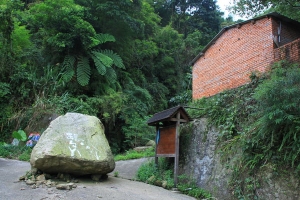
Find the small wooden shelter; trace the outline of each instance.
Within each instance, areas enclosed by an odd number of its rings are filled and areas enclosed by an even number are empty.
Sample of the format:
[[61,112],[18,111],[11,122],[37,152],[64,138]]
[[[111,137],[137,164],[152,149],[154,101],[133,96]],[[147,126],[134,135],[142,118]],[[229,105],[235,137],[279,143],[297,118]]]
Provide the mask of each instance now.
[[147,122],[149,126],[156,126],[156,141],[155,162],[157,165],[158,161],[158,157],[175,157],[174,172],[174,179],[175,187],[177,186],[178,178],[177,179],[178,174],[179,156],[179,127],[180,123],[185,123],[190,121],[190,117],[182,106],[178,106],[171,108],[155,114]]

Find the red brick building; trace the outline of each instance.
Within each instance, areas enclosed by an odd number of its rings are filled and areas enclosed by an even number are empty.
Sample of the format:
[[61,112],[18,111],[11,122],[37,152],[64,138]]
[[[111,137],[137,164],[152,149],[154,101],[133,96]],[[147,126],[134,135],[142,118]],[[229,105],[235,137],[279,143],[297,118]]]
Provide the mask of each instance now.
[[273,62],[285,59],[296,61],[300,61],[300,23],[278,14],[277,12],[265,15],[230,26],[223,28],[207,46],[192,60],[193,70],[193,99],[197,99],[214,95],[227,89],[231,89],[245,84],[249,82],[251,72],[257,71],[262,72],[266,71]]

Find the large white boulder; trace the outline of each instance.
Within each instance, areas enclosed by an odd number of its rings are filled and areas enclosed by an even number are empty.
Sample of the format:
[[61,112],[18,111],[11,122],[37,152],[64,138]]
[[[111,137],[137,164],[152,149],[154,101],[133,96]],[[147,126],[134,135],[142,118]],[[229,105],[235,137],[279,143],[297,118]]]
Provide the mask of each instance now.
[[76,113],[68,113],[65,115],[57,118],[51,122],[49,126],[40,137],[39,141],[33,149],[31,156],[30,162],[32,166],[46,173],[67,173],[76,175],[99,174],[106,174],[113,171],[115,167],[114,159],[109,145],[104,133],[104,129],[103,125],[99,119],[95,117]]

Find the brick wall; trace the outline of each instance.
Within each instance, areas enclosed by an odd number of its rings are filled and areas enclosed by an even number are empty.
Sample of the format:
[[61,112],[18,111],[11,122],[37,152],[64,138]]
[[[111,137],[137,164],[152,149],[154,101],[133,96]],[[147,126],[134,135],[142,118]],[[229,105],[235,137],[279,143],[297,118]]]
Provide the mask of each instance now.
[[295,61],[300,62],[300,39],[298,39],[294,41],[284,45],[278,48],[274,49],[274,61],[287,60],[295,62]]
[[249,75],[254,71],[265,72],[272,62],[282,58],[287,55],[286,51],[292,51],[291,55],[297,54],[299,58],[299,45],[297,46],[298,50],[296,53],[296,45],[288,46],[290,42],[300,37],[299,33],[296,29],[281,22],[281,45],[285,43],[288,47],[283,50],[273,51],[277,47],[273,41],[273,35],[276,35],[280,23],[279,19],[275,19],[266,17],[255,21],[250,21],[247,23],[240,26],[230,28],[221,34],[214,43],[210,45],[208,49],[204,53],[193,65],[193,99],[197,99],[214,95],[224,90],[238,87],[247,83],[250,81]]

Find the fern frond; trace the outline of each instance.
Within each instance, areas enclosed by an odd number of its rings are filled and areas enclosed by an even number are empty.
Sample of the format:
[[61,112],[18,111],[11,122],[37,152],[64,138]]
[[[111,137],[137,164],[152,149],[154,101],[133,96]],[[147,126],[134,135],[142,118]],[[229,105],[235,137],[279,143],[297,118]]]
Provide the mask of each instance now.
[[98,58],[96,59],[99,59],[102,64],[106,67],[111,67],[113,63],[113,60],[108,56],[98,51],[92,51],[92,55],[96,57]]
[[100,41],[93,37],[89,37],[89,38],[91,41],[91,43],[88,47],[88,49],[93,49],[91,48],[95,47],[100,44]]
[[62,76],[64,81],[69,82],[72,78],[73,77],[75,72],[74,71],[74,66],[75,60],[76,60],[74,56],[70,55],[66,55],[63,62],[63,69],[64,67],[63,71],[64,71]]
[[78,58],[77,69],[77,79],[78,83],[82,86],[86,86],[89,82],[90,77],[91,73],[91,69],[89,64],[89,60],[88,57],[85,57],[81,56]]
[[100,42],[98,43],[101,44],[108,42],[115,42],[115,40],[114,36],[113,36],[109,34],[96,34],[95,39],[96,39]]
[[110,84],[114,84],[117,80],[117,76],[115,70],[112,68],[107,68],[106,77],[106,79]]
[[122,59],[119,55],[115,53],[111,50],[104,50],[102,51],[101,52],[101,53],[109,57],[113,60],[113,64],[118,67],[124,69],[125,69],[125,65],[123,63]]
[[93,60],[97,70],[100,75],[105,75],[106,73],[106,68],[100,60],[100,59],[92,54],[90,55]]

